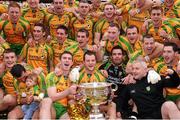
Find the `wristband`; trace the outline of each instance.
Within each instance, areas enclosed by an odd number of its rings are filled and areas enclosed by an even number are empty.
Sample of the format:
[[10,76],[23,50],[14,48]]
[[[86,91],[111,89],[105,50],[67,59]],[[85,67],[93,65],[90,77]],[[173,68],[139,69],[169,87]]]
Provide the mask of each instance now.
[[151,61],[150,60],[149,56],[148,55],[144,57],[146,61],[147,62]]

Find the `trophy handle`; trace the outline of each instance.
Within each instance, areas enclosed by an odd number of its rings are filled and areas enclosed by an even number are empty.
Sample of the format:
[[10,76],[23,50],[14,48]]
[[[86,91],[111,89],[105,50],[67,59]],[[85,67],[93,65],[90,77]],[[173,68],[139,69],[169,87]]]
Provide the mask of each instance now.
[[85,91],[82,89],[78,88],[77,91],[77,93],[75,95],[75,99],[78,100],[85,100],[86,98]]
[[[117,91],[118,89],[118,85],[113,83],[111,83],[111,88],[113,92]],[[112,88],[112,86],[113,86],[113,87]]]
[[110,87],[109,91],[110,89],[107,100],[109,104],[110,103],[111,103],[113,99],[113,96],[114,92],[118,90],[118,85],[113,83],[110,83],[109,89]]

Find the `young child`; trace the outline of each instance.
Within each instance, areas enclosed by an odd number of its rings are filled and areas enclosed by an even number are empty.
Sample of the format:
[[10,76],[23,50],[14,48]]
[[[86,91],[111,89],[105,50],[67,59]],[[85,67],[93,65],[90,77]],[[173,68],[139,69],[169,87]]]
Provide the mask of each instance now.
[[44,95],[45,94],[41,92],[39,87],[37,83],[38,79],[38,78],[37,74],[33,73],[29,74],[27,78],[25,84],[26,82],[26,88],[24,90],[26,91],[22,92],[21,97],[25,97],[33,95],[34,99],[33,102],[26,104],[22,105],[22,109],[24,113],[24,119],[31,119],[32,116],[34,112],[39,106],[39,102],[43,99]]

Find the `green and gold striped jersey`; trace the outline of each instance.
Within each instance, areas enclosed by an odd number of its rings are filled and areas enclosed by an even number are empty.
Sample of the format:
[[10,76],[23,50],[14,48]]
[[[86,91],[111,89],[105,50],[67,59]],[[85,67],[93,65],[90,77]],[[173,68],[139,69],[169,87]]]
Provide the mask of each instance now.
[[45,21],[44,22],[45,18],[45,14],[46,16],[45,10],[40,9],[34,10],[30,9],[32,8],[26,8],[28,9],[24,9],[22,12],[22,17],[24,17],[28,22],[29,20],[29,22],[31,26],[31,30],[34,30],[32,29],[35,23],[44,23]]
[[[110,23],[107,19],[104,18],[100,18],[102,19],[98,20],[94,26],[94,33],[100,33],[101,35],[101,36],[106,32],[108,28]],[[114,21],[111,21],[119,25],[119,26],[122,24],[118,23],[115,19]]]
[[12,24],[10,20],[4,20],[6,21],[2,20],[0,22],[0,31],[3,32],[3,36],[6,40],[8,43],[15,44],[19,44],[24,45],[26,43],[27,35],[29,34],[30,26],[29,22],[22,17],[20,17],[19,22],[18,20],[17,24]]
[[165,25],[172,26],[175,30],[175,35],[176,33],[177,37],[180,37],[180,18],[170,18],[166,20],[163,22]]
[[114,41],[106,40],[105,47],[105,52],[107,52],[107,54],[110,54],[113,47],[118,45],[119,46],[125,51],[127,51],[125,52],[129,55],[133,53],[138,50],[141,50],[142,49],[142,45],[140,41],[138,39],[136,42],[134,45],[134,46],[130,44],[130,43],[126,37],[120,36],[119,35],[119,39]]
[[80,72],[80,76],[78,82],[78,84],[83,83],[98,82],[105,82],[106,80],[106,79],[103,75],[100,70],[96,69],[94,70],[92,74],[87,74],[85,70],[85,68],[82,68]]
[[70,39],[66,39],[63,43],[64,44],[60,44],[56,39],[54,41],[53,39],[50,43],[51,48],[52,46],[53,51],[54,55],[53,53],[54,66],[58,64],[60,62],[60,58],[61,54],[65,51],[66,48],[71,46],[72,45],[76,43],[76,42]]
[[92,18],[93,17],[87,16],[86,15],[86,19],[85,17],[83,24],[77,17],[73,17],[71,21],[71,25],[72,31],[71,30],[72,34],[71,32],[72,39],[75,39],[77,35],[78,30],[82,28],[86,29],[87,31],[88,29],[89,35],[89,39],[88,44],[91,45],[92,45],[93,41],[93,30],[94,22]]
[[164,38],[159,35],[161,34],[159,34],[161,30],[163,30],[173,38],[177,38],[177,35],[175,30],[172,25],[168,24],[164,22],[163,22],[160,28],[155,28],[153,24],[154,23],[151,23],[149,24],[147,29],[147,33],[152,35],[154,38],[156,42],[162,43],[165,41],[163,40]]
[[61,16],[54,13],[51,13],[47,12],[45,19],[46,22],[45,22],[48,26],[50,29],[50,33],[52,37],[55,37],[56,36],[56,32],[57,28],[59,25],[63,25],[67,27],[67,28],[70,27],[70,23],[72,15],[72,14],[68,12],[63,12],[65,13]]
[[[163,61],[162,57],[157,57],[152,59],[148,62],[146,62],[147,66],[151,68],[155,68],[159,73],[163,73],[164,72],[164,68],[162,67],[164,67],[164,63],[161,61]],[[131,55],[130,60],[127,62],[132,63],[137,59],[139,58],[137,57],[145,57],[146,55],[144,51],[142,50],[138,50],[140,51],[137,51],[132,54]]]
[[168,18],[179,18],[180,16],[180,1],[178,0],[175,1],[175,0],[174,1],[173,7],[172,5],[170,8],[167,8],[164,4],[163,6],[164,12],[164,16]]
[[[70,82],[69,78],[62,75],[60,76],[56,76],[54,72],[52,72],[48,74],[46,78],[46,81],[47,89],[51,87],[56,87],[57,92],[61,92],[65,90],[70,87]],[[57,101],[58,102],[64,105],[65,106],[67,106],[67,98],[66,97]]]
[[74,63],[73,66],[75,66],[79,65],[83,63],[83,56],[86,51],[86,49],[84,49],[84,50],[79,47],[79,43],[74,43],[76,44],[73,44],[65,49],[65,51],[68,51],[72,53],[73,55],[73,59]]
[[47,75],[50,71],[50,61],[53,61],[53,52],[52,48],[48,45],[46,44],[42,44],[32,47],[31,47],[27,44],[25,44],[20,54],[20,56],[21,56],[26,59],[26,62],[34,68],[38,68],[39,67],[43,68],[44,73]]
[[0,65],[3,61],[3,56],[4,50],[8,49],[9,48],[10,48],[9,44],[7,42],[3,42],[5,43],[0,44]]

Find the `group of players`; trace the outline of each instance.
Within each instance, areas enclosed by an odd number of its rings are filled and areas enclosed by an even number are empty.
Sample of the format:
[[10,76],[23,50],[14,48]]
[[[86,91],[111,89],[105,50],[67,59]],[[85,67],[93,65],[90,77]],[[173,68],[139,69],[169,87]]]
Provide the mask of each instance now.
[[82,83],[97,82],[109,82],[118,86],[118,90],[112,94],[112,101],[100,106],[100,109],[108,119],[125,119],[133,116],[143,119],[180,119],[180,48],[180,18],[180,0],[166,0],[162,1],[158,0],[114,0],[103,3],[99,0],[91,0],[91,2],[84,0],[77,1],[69,0],[54,0],[50,6],[46,7],[39,6],[39,0],[28,0],[20,5],[16,2],[10,1],[7,6],[4,1],[0,1],[0,92],[0,115],[6,113],[9,119],[73,119],[88,119],[92,105],[79,94],[78,85]]

